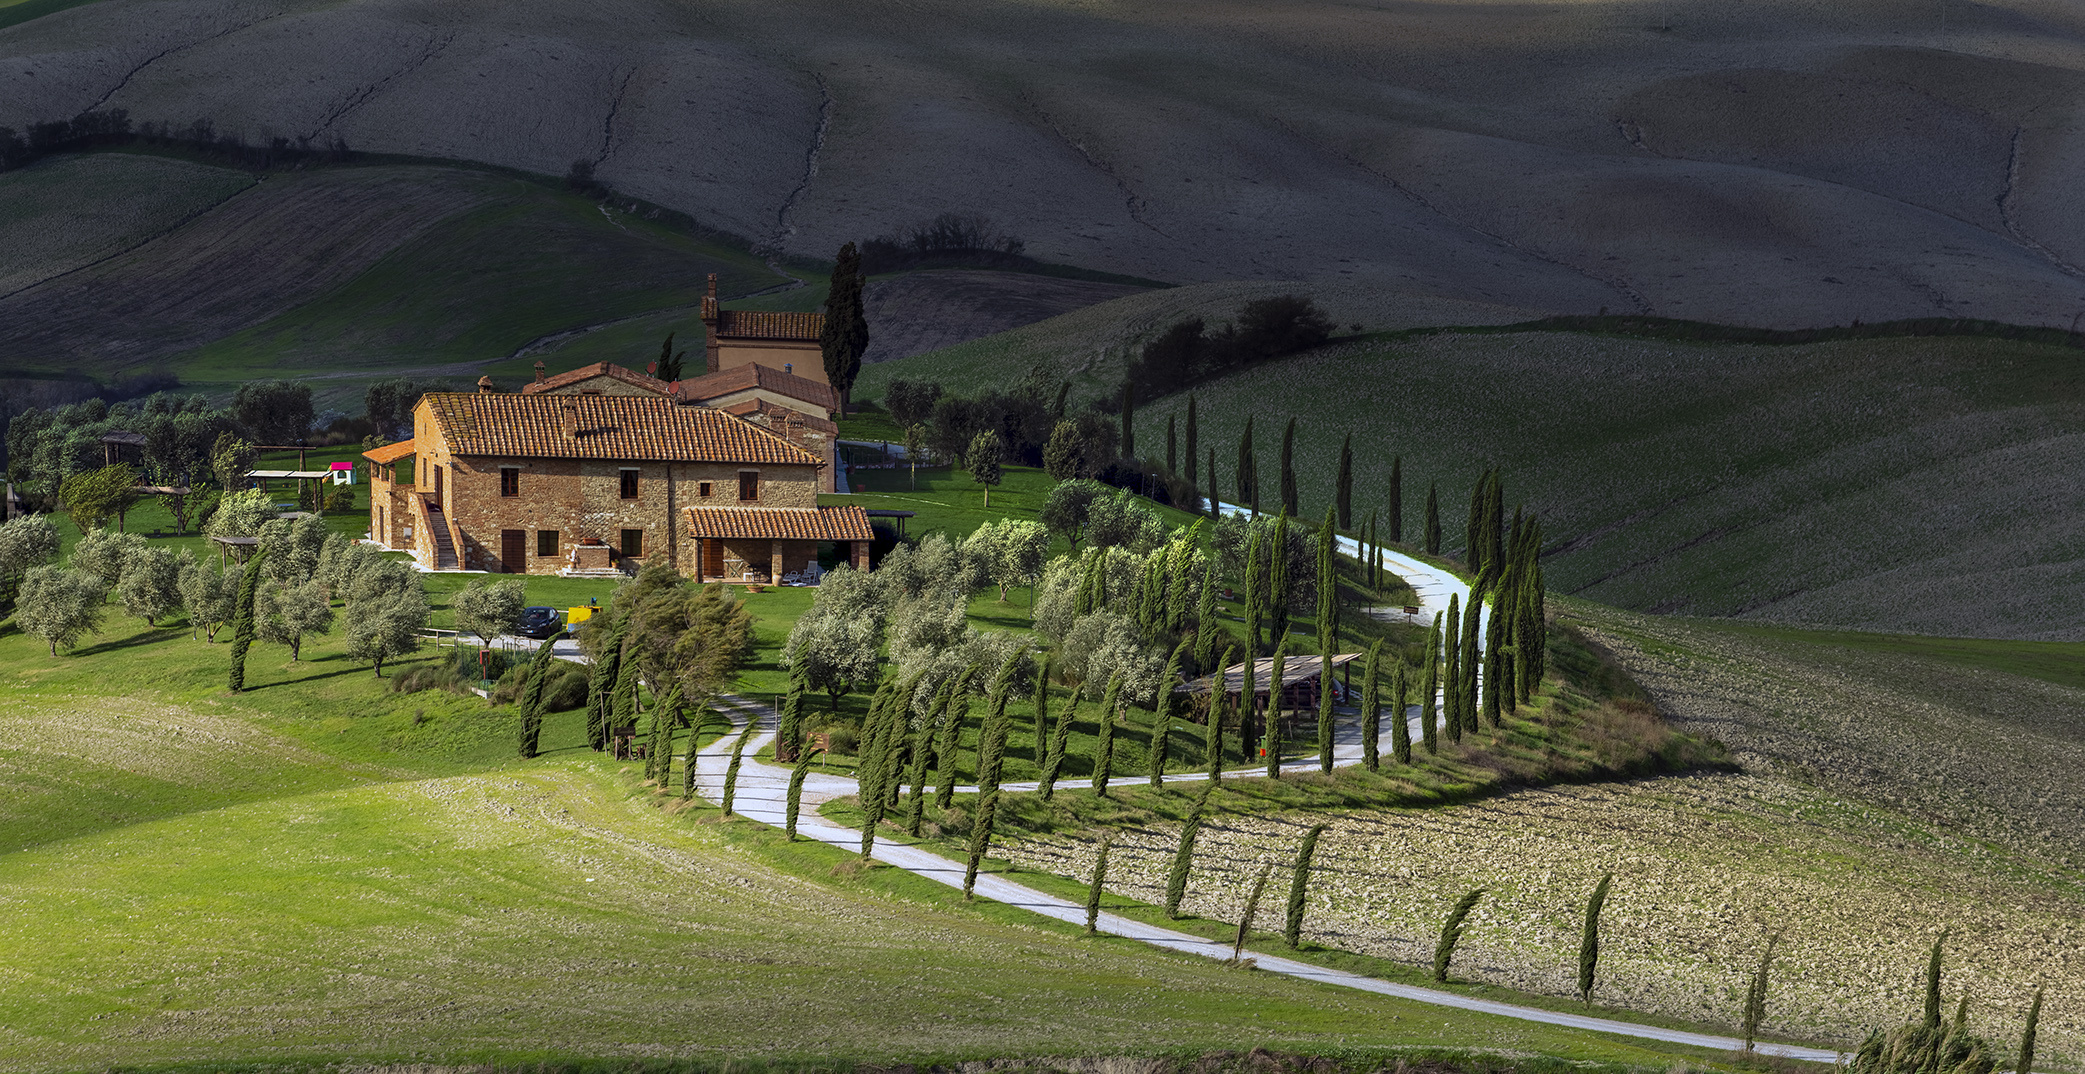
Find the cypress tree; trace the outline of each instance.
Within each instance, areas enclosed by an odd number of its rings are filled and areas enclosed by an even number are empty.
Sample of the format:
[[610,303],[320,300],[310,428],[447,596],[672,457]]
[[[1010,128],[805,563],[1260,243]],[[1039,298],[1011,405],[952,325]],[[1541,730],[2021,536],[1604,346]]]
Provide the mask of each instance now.
[[1379,695],[1382,642],[1379,638],[1371,646],[1366,659],[1360,708],[1363,766],[1370,771],[1380,770],[1379,741],[1380,734]]
[[983,859],[988,850],[994,827],[999,800],[999,793],[996,788],[984,796],[971,830],[966,861],[963,893],[966,900],[972,898],[975,880]]
[[1199,488],[1198,459],[1198,437],[1197,404],[1195,396],[1191,393],[1187,404],[1185,428],[1184,455],[1186,469],[1183,475],[1189,485]]
[[1095,748],[1093,786],[1098,796],[1107,798],[1107,790],[1112,774],[1115,725],[1119,697],[1123,682],[1122,672],[1117,672],[1111,679],[1106,689],[1099,718],[1100,724]]
[[521,717],[518,753],[524,759],[534,758],[539,753],[540,733],[543,717],[543,703],[545,684],[555,659],[552,644],[547,640],[539,646],[531,660],[524,682],[519,705]]
[[1352,482],[1352,459],[1351,432],[1343,440],[1337,474],[1336,497],[1338,524],[1341,531],[1351,531],[1353,527]]
[[1178,919],[1190,872],[1195,842],[1203,821],[1202,810],[1198,807],[1189,817],[1183,826],[1168,882],[1165,909],[1166,916],[1170,919]]
[[1947,935],[1944,929],[1931,948],[1926,974],[1926,987],[1924,1009],[1924,1025],[1929,1030],[1938,1029],[1941,1023],[1940,1007],[1942,959],[1943,947]]
[[638,686],[639,670],[638,661],[634,653],[635,639],[625,635],[623,642],[623,651],[618,662],[618,670],[611,701],[611,731],[626,727],[631,729],[633,739],[636,719],[639,713],[638,698]]
[[1397,764],[1408,765],[1412,762],[1412,746],[1407,711],[1409,688],[1408,668],[1400,657],[1394,667],[1392,692],[1394,700],[1393,713],[1393,757]]
[[1282,743],[1280,721],[1283,699],[1283,680],[1285,676],[1285,645],[1275,648],[1269,682],[1269,700],[1266,709],[1263,746],[1268,778],[1279,779],[1281,772],[1280,748]]
[[608,724],[611,714],[614,684],[618,675],[621,647],[621,624],[617,623],[608,627],[609,632],[599,647],[599,654],[589,670],[586,728],[589,747],[595,751],[601,751],[606,745]]
[[1381,590],[1381,550],[1379,542],[1378,519],[1377,512],[1372,510],[1366,528],[1366,541],[1368,549],[1368,585],[1371,590]]
[[1578,985],[1581,1001],[1589,1005],[1594,986],[1599,954],[1599,920],[1611,884],[1612,873],[1604,874],[1589,898],[1585,912],[1578,972]]
[[1210,517],[1215,518],[1221,515],[1220,499],[1218,491],[1220,487],[1214,448],[1210,447],[1207,451],[1207,476],[1209,492],[1207,509]]
[[1478,719],[1477,695],[1480,667],[1478,646],[1483,607],[1479,594],[1473,589],[1470,600],[1464,607],[1461,670],[1463,678],[1459,703],[1464,731],[1473,734],[1479,730]]
[[1039,770],[1046,758],[1049,732],[1048,707],[1048,686],[1053,665],[1052,653],[1045,653],[1042,664],[1039,668],[1034,697],[1032,760]]
[[1317,625],[1321,650],[1329,649],[1337,645],[1337,582],[1333,509],[1328,507],[1317,537],[1316,558],[1318,582],[1317,587]]
[[260,576],[260,568],[268,553],[268,549],[262,548],[247,561],[243,570],[237,596],[234,617],[234,635],[230,655],[228,682],[230,692],[243,692],[245,667],[248,651],[256,636],[255,605]]
[[2033,994],[2021,1042],[2016,1070],[2016,1074],[2032,1074],[2032,1065],[2035,1057],[2037,1028],[2043,1000],[2043,989],[2038,985]]
[[1243,949],[1250,936],[1251,927],[1256,917],[1265,886],[1271,875],[1272,863],[1267,863],[1262,869],[1254,881],[1241,914],[1234,942],[1234,947],[1231,961],[1235,964],[1241,961]]
[[[1227,647],[1224,653],[1222,663],[1213,668],[1205,729],[1205,758],[1208,768],[1209,787],[1213,788],[1221,782],[1224,747],[1223,724],[1224,715],[1223,710],[1229,696],[1227,675],[1236,651],[1234,647]],[[1250,689],[1250,669],[1248,664],[1245,691]]]
[[910,790],[907,805],[906,828],[909,835],[916,838],[921,837],[923,827],[925,788],[929,756],[932,752],[931,739],[941,705],[946,701],[945,683],[943,691],[937,692],[927,712],[913,732],[911,750],[911,767]]
[[1393,543],[1402,543],[1402,482],[1401,455],[1393,456],[1389,487],[1389,505],[1388,516],[1390,540]]
[[1108,855],[1112,833],[1104,833],[1100,842],[1086,903],[1086,935],[1094,935],[1097,931],[1097,924],[1106,873]]
[[1215,570],[1213,566],[1204,572],[1195,612],[1193,663],[1198,672],[1207,673],[1212,665],[1220,629],[1217,616],[1215,592]]
[[1443,622],[1442,613],[1436,613],[1427,640],[1424,661],[1424,676],[1419,704],[1421,708],[1420,716],[1422,743],[1429,755],[1436,755],[1439,749],[1437,715],[1437,700],[1440,682],[1440,645]]
[[1444,679],[1445,687],[1442,693],[1442,720],[1450,742],[1460,744],[1463,729],[1460,711],[1461,681],[1461,646],[1459,642],[1461,617],[1459,611],[1460,594],[1451,594],[1450,604],[1446,616],[1446,633],[1443,646],[1445,669]]
[[1301,843],[1294,863],[1284,933],[1285,942],[1294,950],[1300,943],[1300,931],[1305,913],[1309,872],[1319,837],[1327,827],[1319,823],[1308,830]]
[[1465,895],[1454,905],[1444,922],[1435,950],[1433,965],[1433,976],[1436,981],[1446,982],[1453,953],[1463,933],[1467,917],[1487,889],[1478,887]]
[[689,732],[683,758],[682,798],[693,798],[697,786],[697,769],[700,745],[700,734],[708,721],[708,708],[706,702],[697,705],[694,715],[689,718]]
[[792,670],[779,721],[775,743],[775,758],[777,762],[789,763],[795,760],[802,747],[802,709],[808,684],[803,672],[800,668]]
[[1007,707],[1016,665],[1023,654],[1017,651],[1006,659],[995,676],[989,691],[987,715],[981,733],[979,749],[978,774],[979,794],[989,796],[996,792],[1000,783],[1006,746],[1011,722],[1007,714]]
[[1257,654],[1260,646],[1260,626],[1263,615],[1265,580],[1265,560],[1259,527],[1255,525],[1251,529],[1245,568],[1245,601],[1244,614],[1248,654]]
[[894,678],[886,678],[873,696],[861,733],[862,744],[857,766],[859,805],[862,811],[860,858],[865,861],[871,856],[875,832],[886,811],[886,792],[880,777],[886,752],[892,748],[887,741],[896,686]]
[[839,250],[830,280],[820,341],[823,364],[828,383],[840,394],[843,414],[850,399],[852,385],[860,369],[860,361],[869,341],[863,298],[864,281],[861,271],[861,258],[854,243],[848,242]]
[[1503,703],[1501,693],[1510,693],[1505,667],[1507,656],[1501,634],[1508,615],[1507,610],[1499,605],[1503,603],[1495,594],[1493,612],[1485,624],[1485,643],[1483,659],[1483,692],[1482,711],[1485,722],[1495,731],[1500,727]]
[[1162,788],[1165,764],[1170,753],[1170,735],[1175,702],[1174,686],[1180,679],[1182,665],[1188,654],[1189,642],[1184,639],[1176,645],[1162,674],[1153,706],[1153,723],[1150,735],[1147,761],[1150,785],[1155,789]]
[[1289,516],[1285,510],[1277,519],[1268,550],[1267,593],[1266,613],[1269,621],[1269,648],[1282,646],[1287,638],[1290,614],[1290,601],[1288,567],[1288,546]]
[[[722,806],[725,817],[733,815],[736,783],[743,761],[745,750],[754,736],[755,724],[749,720],[746,728],[740,735],[732,750],[725,775]],[[665,720],[667,714],[662,706],[655,714],[654,720]]]
[[937,808],[944,811],[951,807],[958,779],[958,756],[963,725],[967,722],[969,702],[966,693],[968,680],[978,672],[979,666],[973,663],[952,680],[952,701],[940,729],[936,749],[937,774],[938,786],[936,800]]
[[1486,486],[1483,538],[1486,546],[1485,558],[1487,566],[1499,566],[1503,557],[1502,537],[1504,523],[1502,470],[1493,467],[1489,474]]
[[1442,542],[1442,530],[1439,507],[1437,483],[1431,483],[1429,488],[1425,505],[1423,546],[1426,553],[1430,555],[1439,555]]
[[1290,417],[1283,436],[1280,460],[1280,483],[1281,507],[1284,514],[1293,515],[1299,513],[1298,488],[1293,463],[1293,455],[1296,426],[1296,418]]
[[1259,495],[1253,441],[1253,417],[1249,415],[1239,442],[1235,484],[1239,505],[1248,508],[1255,517],[1259,511]]
[[[1778,930],[1768,937],[1761,959],[1747,988],[1743,1017],[1744,1052],[1749,1053],[1753,1051],[1757,1032],[1764,1018],[1770,969],[1776,947],[1782,934]],[[2029,1074],[2024,1066],[2019,1074]]]
[[1334,654],[1330,649],[1321,649],[1318,694],[1319,703],[1317,717],[1317,741],[1321,773],[1329,775],[1333,769],[1334,755],[1334,697],[1331,658]]
[[1178,474],[1177,442],[1176,437],[1176,418],[1172,415],[1168,415],[1167,420],[1166,462],[1168,474]]
[[1061,714],[1053,731],[1050,747],[1043,769],[1040,789],[1042,800],[1046,802],[1053,798],[1055,784],[1068,749],[1070,735],[1076,719],[1080,697],[1074,692],[1065,711]]
[[788,840],[795,841],[800,809],[802,789],[814,758],[821,751],[815,747],[804,751],[792,770],[787,790],[785,834]]

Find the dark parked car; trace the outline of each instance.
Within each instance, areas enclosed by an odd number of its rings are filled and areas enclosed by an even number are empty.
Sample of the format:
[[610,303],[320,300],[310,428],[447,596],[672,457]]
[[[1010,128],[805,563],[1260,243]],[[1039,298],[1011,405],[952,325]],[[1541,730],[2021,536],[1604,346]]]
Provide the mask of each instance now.
[[563,614],[557,609],[545,606],[532,606],[524,609],[517,630],[520,635],[531,638],[540,639],[550,638],[560,633],[563,629]]

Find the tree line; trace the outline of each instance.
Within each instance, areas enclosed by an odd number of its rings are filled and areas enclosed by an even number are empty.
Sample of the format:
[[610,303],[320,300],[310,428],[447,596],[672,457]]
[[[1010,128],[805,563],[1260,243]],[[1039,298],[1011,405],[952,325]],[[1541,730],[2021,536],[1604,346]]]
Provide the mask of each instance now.
[[51,155],[109,147],[137,145],[185,149],[249,170],[268,170],[347,161],[356,156],[341,135],[322,142],[309,137],[269,136],[251,143],[243,132],[219,131],[211,119],[201,118],[183,126],[151,121],[134,125],[126,109],[88,110],[70,118],[31,122],[22,130],[0,125],[0,171],[26,166]]

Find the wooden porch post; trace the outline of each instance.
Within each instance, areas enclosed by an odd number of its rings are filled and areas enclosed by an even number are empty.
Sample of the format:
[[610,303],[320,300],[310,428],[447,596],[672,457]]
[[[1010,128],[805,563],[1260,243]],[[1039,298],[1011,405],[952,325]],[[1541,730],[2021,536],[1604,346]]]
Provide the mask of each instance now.
[[779,586],[783,573],[783,543],[779,540],[772,540],[771,546],[770,582]]
[[691,536],[691,540],[694,546],[694,580],[698,585],[705,580],[704,546],[706,542],[699,536]]

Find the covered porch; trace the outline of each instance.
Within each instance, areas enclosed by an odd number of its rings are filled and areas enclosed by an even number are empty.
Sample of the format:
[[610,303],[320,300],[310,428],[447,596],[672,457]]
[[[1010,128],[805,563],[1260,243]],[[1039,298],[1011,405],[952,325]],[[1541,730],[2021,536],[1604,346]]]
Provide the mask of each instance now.
[[686,532],[693,549],[687,573],[698,581],[743,584],[815,584],[821,547],[838,544],[844,559],[858,569],[867,570],[874,534],[864,510],[856,505],[810,508],[686,507]]

